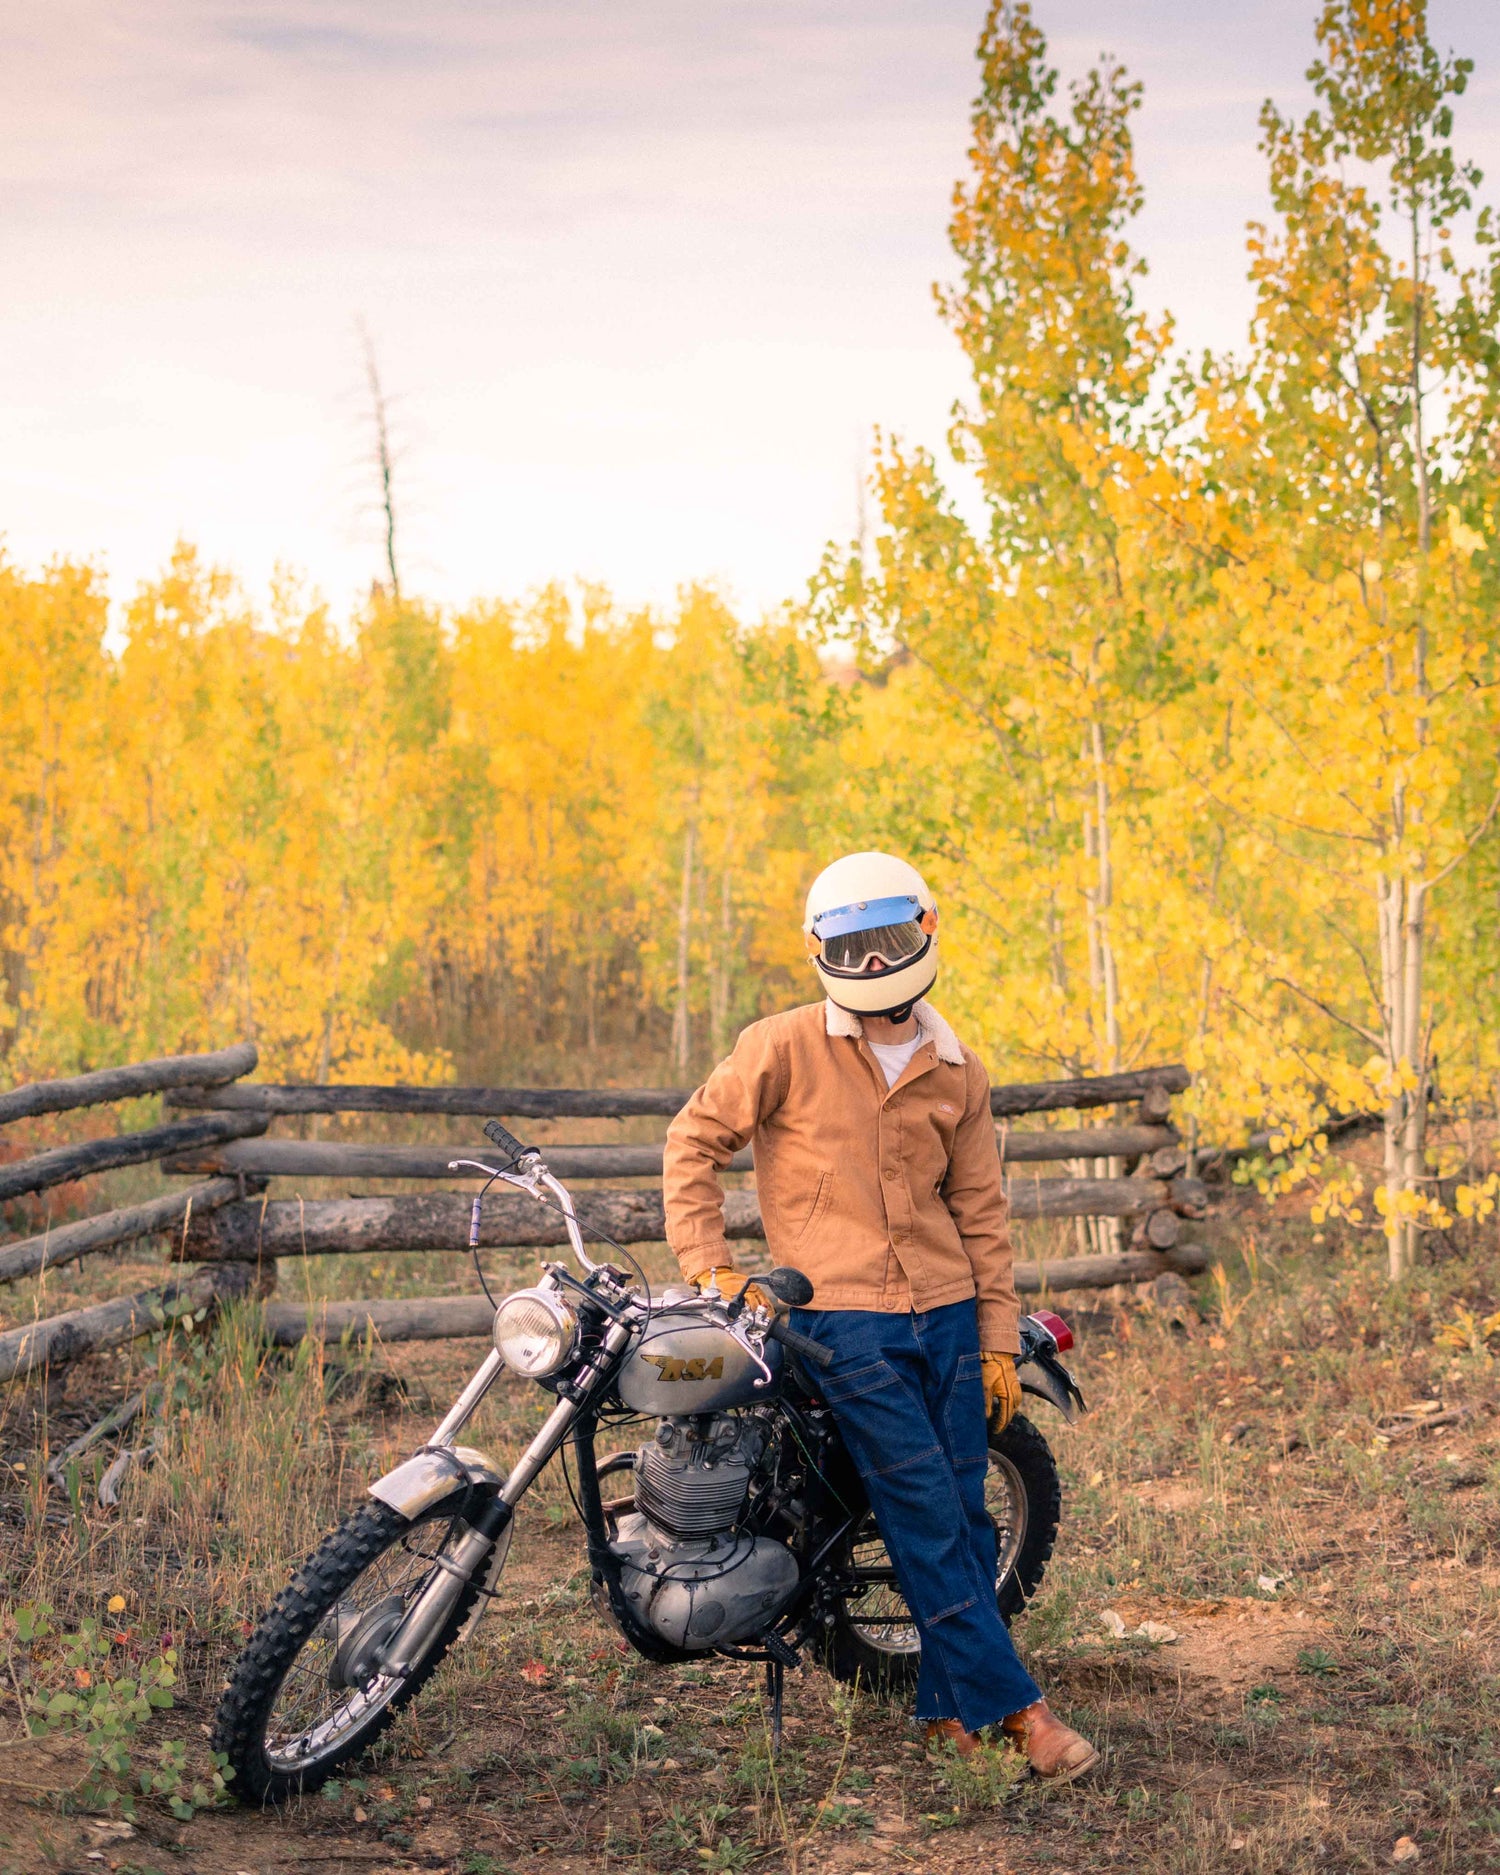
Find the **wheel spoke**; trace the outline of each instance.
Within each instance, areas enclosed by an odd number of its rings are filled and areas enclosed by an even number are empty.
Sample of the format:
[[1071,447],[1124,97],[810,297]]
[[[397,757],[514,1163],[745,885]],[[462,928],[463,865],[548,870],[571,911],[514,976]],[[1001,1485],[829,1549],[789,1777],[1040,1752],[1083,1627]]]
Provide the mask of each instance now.
[[329,1755],[399,1693],[403,1679],[378,1673],[362,1687],[335,1684],[335,1666],[340,1648],[367,1614],[394,1599],[407,1608],[431,1574],[434,1562],[452,1533],[453,1519],[438,1519],[408,1531],[373,1559],[346,1588],[295,1657],[281,1683],[266,1722],[263,1745],[268,1759],[275,1769],[291,1773]]

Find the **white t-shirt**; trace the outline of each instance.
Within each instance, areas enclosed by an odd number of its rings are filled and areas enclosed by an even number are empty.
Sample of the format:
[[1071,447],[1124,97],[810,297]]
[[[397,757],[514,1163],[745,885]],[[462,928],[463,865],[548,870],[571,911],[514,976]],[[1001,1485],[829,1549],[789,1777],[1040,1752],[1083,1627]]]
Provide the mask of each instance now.
[[869,1044],[884,1074],[888,1088],[893,1087],[916,1052],[928,1038],[920,1031],[910,1041],[882,1044],[871,1041]]

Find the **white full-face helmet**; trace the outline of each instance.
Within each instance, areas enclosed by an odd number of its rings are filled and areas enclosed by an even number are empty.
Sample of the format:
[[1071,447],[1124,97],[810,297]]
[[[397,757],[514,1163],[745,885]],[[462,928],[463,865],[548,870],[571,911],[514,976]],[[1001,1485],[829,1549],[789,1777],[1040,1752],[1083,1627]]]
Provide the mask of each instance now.
[[854,1014],[903,1017],[931,988],[937,975],[937,914],[935,901],[921,875],[908,862],[881,852],[860,852],[840,858],[819,874],[808,894],[804,922],[808,951],[827,996],[838,1006]]

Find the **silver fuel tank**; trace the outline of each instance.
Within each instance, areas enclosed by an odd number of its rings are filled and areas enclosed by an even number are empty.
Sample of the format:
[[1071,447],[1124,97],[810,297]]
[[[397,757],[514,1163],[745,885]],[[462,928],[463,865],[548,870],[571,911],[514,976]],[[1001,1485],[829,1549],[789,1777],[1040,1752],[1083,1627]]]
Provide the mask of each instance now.
[[724,1329],[706,1321],[699,1309],[672,1306],[653,1316],[649,1328],[629,1354],[619,1375],[618,1388],[623,1403],[634,1412],[661,1417],[719,1412],[773,1398],[779,1390],[783,1353],[778,1343],[767,1341],[763,1358],[774,1376],[770,1384],[744,1348]]

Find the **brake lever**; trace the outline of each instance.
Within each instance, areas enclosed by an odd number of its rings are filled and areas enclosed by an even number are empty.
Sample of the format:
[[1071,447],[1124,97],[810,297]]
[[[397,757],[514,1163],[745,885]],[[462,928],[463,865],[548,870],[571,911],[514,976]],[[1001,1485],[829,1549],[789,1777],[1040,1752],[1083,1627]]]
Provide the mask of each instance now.
[[764,1357],[764,1334],[762,1334],[758,1346],[752,1339],[754,1325],[744,1325],[740,1319],[732,1319],[727,1326],[727,1331],[745,1350],[760,1369],[764,1378],[756,1380],[753,1384],[758,1390],[773,1383],[775,1376],[769,1364]]
[[529,1165],[527,1171],[521,1173],[493,1168],[477,1161],[465,1159],[448,1163],[449,1172],[457,1172],[467,1168],[482,1173],[492,1180],[497,1179],[526,1192],[540,1200],[541,1196],[538,1186],[545,1169],[539,1155],[528,1154]]

